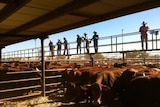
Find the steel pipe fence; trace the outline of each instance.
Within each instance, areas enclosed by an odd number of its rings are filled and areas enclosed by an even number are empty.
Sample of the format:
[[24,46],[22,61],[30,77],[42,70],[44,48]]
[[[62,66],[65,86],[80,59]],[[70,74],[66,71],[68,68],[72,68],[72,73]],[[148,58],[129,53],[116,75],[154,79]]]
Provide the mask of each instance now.
[[[26,98],[30,97],[39,96],[42,94],[41,84],[41,78],[42,77],[38,76],[37,72],[42,72],[40,71],[21,71],[17,72],[7,72],[4,79],[0,81],[0,101],[14,100],[19,99]],[[63,69],[54,69],[50,70],[45,70],[46,74],[45,76],[46,82],[45,87],[46,85],[46,89],[45,93],[48,94],[53,93],[57,93],[57,89],[59,91],[61,91],[63,87],[62,86],[61,82],[62,76],[61,71],[65,70]]]
[[[122,51],[129,51],[142,50],[140,37],[140,33],[138,32],[133,32],[131,33],[127,33],[115,35],[109,36],[100,37],[99,39],[98,48],[99,46],[98,52],[101,53],[118,53]],[[9,52],[2,52],[2,62],[5,61],[40,61],[41,59],[41,47],[37,47],[35,48],[26,49],[22,50],[18,50]],[[77,54],[77,44],[75,41],[69,43],[69,49],[68,47],[69,53],[67,56],[63,56],[63,54],[59,56],[57,54],[57,50],[58,49],[54,48],[54,60],[68,59],[75,58],[77,55],[80,56],[80,54]],[[160,49],[160,37],[157,33],[157,35],[148,33],[148,50],[156,50]],[[45,60],[49,60],[52,59],[51,56],[48,45],[44,47]],[[82,51],[81,55],[82,55],[86,54],[85,43],[86,42],[82,42]],[[90,44],[90,53],[94,53],[93,40]],[[154,30],[149,30],[152,31],[160,31],[160,29],[152,29]],[[62,48],[61,53],[63,53],[64,49]],[[56,45],[53,46],[57,47]],[[76,38],[75,39],[76,41]]]

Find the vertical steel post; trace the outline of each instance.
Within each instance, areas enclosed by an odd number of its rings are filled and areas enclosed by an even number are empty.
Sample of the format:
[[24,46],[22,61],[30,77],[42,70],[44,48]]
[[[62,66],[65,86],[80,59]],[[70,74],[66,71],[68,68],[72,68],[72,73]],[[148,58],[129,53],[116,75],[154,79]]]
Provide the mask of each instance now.
[[159,33],[159,31],[155,31],[156,39],[156,50],[158,47],[157,40],[157,36]]
[[154,49],[154,45],[153,40],[154,42],[153,37],[153,33],[152,35],[152,49]]
[[157,41],[157,34],[156,37],[156,50],[158,48]]
[[45,89],[46,89],[45,84],[45,66],[44,53],[44,41],[45,37],[41,37],[40,40],[41,38],[41,62],[42,66],[41,64],[42,68],[42,72],[41,70],[42,78],[41,76],[42,81],[41,86],[42,84],[42,96],[46,96]]
[[116,53],[117,51],[117,36],[116,38]]
[[125,52],[122,51],[122,52],[123,64],[125,61]]
[[123,50],[123,28],[122,30],[122,52]]
[[113,46],[112,35],[111,38],[111,53],[113,50]]
[[0,64],[1,66],[2,58],[2,48],[0,48]]
[[0,64],[1,66],[2,58],[2,49],[5,47],[0,47]]
[[89,54],[90,58],[90,64],[93,68],[94,64],[94,60],[92,54],[92,53]]

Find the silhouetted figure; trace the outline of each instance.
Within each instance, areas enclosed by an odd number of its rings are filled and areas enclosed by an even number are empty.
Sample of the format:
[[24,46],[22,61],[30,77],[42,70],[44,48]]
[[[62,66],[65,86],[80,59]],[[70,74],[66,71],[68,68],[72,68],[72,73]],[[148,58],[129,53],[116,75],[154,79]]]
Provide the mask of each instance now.
[[81,39],[80,35],[77,34],[77,42],[76,40],[77,44],[77,53],[78,55],[78,50],[80,50],[80,55],[81,53],[81,47],[82,37]]
[[57,55],[61,55],[61,49],[62,41],[61,43],[60,39],[58,39],[57,44]]
[[98,36],[96,31],[93,32],[94,34],[92,38],[94,46],[95,52],[96,54],[98,51],[98,42],[99,36]]
[[54,55],[54,46],[52,41],[50,39],[49,45],[50,52],[51,54],[52,59]]
[[147,23],[143,21],[142,24],[142,25],[139,29],[140,34],[141,32],[141,40],[142,46],[142,50],[144,50],[144,41],[146,45],[146,51],[148,48],[148,36],[147,31],[148,33],[149,27],[145,25],[147,24]]
[[67,50],[67,56],[68,54],[68,42],[64,36],[64,52],[63,54],[64,56]]
[[84,33],[84,37],[83,38],[86,43],[86,48],[88,54],[89,52],[89,45],[91,42],[88,37],[86,33]]

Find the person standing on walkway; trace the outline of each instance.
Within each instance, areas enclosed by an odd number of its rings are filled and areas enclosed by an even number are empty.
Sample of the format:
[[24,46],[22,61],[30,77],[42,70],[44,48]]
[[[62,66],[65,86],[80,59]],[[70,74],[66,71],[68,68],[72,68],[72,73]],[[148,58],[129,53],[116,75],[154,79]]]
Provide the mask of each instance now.
[[86,48],[88,54],[89,52],[89,45],[91,41],[89,39],[86,33],[84,33],[84,37],[83,38],[86,43]]
[[50,39],[49,45],[49,47],[51,54],[52,59],[54,55],[54,46],[52,41]]
[[94,34],[92,38],[94,45],[95,53],[99,52],[98,51],[98,42],[99,36],[96,31],[93,32]]
[[67,56],[68,54],[68,42],[64,36],[64,52],[63,54],[64,56],[67,50]]
[[81,53],[81,47],[82,37],[81,39],[80,35],[77,34],[77,42],[76,40],[77,44],[77,53],[78,55],[78,50],[80,50],[80,55]]
[[141,32],[141,40],[142,46],[142,50],[144,50],[144,41],[146,45],[146,51],[148,48],[148,36],[147,31],[148,33],[149,27],[145,25],[147,24],[147,23],[143,21],[142,24],[142,25],[139,29],[140,34]]
[[61,55],[61,47],[62,43],[60,39],[58,39],[57,44],[57,55]]

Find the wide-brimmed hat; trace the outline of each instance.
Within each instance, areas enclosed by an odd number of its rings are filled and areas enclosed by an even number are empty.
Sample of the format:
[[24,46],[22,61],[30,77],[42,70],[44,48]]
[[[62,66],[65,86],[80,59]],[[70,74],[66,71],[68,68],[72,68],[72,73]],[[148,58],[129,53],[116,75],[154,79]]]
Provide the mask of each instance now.
[[97,33],[95,30],[93,33]]
[[147,24],[144,20],[142,23],[143,24]]
[[87,35],[85,32],[84,35]]

